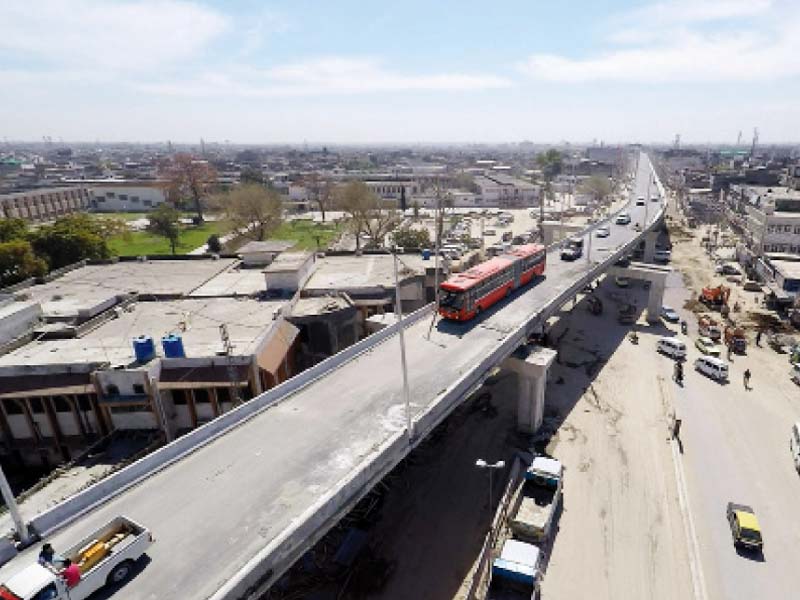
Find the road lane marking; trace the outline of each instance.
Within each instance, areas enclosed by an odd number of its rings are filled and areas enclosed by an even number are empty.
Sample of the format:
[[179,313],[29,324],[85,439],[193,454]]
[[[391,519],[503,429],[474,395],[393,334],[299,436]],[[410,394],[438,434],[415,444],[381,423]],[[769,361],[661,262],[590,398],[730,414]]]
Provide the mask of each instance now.
[[679,452],[677,440],[672,439],[670,443],[675,471],[679,503],[686,537],[689,563],[695,600],[707,600],[707,591],[699,554],[699,547],[694,523],[689,504],[689,500],[685,475]]

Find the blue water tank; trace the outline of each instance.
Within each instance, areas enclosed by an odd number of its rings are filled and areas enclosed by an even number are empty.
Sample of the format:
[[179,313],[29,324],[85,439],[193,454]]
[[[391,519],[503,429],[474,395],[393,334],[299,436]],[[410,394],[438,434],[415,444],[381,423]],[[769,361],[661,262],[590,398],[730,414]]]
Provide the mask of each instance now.
[[156,356],[156,351],[154,341],[151,336],[142,335],[133,339],[133,346],[134,352],[137,362],[142,363],[148,362]]
[[423,249],[422,252],[422,259],[425,260],[430,260],[431,254],[431,250],[429,249]]
[[181,336],[173,334],[165,336],[161,340],[164,353],[165,358],[180,358],[185,357],[185,353]]

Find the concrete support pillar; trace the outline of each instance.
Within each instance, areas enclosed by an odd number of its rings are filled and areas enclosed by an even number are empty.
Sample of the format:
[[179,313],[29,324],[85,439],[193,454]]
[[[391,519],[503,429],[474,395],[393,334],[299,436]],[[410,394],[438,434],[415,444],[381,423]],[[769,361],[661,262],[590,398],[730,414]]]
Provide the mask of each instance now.
[[661,277],[656,280],[651,282],[648,299],[647,314],[647,320],[650,324],[660,322],[660,314],[663,303],[663,299],[665,287],[665,277]]
[[535,433],[542,424],[544,412],[545,392],[548,370],[557,355],[556,350],[535,346],[522,346],[510,357],[504,362],[503,366],[515,372],[518,380],[518,395],[517,402],[518,420],[517,427],[520,432],[531,434]]
[[644,235],[644,241],[645,243],[643,257],[643,261],[647,263],[652,263],[654,260],[654,255],[656,247],[656,243],[658,236],[658,232],[650,231]]

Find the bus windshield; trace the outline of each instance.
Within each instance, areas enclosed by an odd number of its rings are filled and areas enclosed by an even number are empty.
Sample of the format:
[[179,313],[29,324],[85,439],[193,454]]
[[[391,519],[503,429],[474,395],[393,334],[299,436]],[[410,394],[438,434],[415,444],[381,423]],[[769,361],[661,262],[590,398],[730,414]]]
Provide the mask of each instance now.
[[458,310],[462,309],[464,298],[464,294],[462,293],[442,290],[439,303],[441,307],[446,307]]

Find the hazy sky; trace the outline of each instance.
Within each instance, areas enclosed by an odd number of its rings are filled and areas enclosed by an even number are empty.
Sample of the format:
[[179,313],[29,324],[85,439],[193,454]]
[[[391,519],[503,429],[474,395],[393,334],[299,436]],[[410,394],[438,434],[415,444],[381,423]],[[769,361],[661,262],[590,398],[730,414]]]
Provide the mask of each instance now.
[[302,142],[464,142],[592,140],[668,141],[678,132],[686,142],[735,141],[740,129],[747,141],[758,126],[762,142],[800,141],[800,0],[664,0],[656,3],[621,0],[504,0],[493,1],[451,0],[353,1],[347,0],[211,1],[135,0],[0,0],[0,138],[37,140],[46,135],[67,140],[195,141],[199,139],[253,143]]

